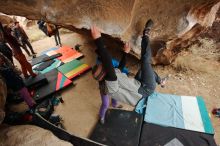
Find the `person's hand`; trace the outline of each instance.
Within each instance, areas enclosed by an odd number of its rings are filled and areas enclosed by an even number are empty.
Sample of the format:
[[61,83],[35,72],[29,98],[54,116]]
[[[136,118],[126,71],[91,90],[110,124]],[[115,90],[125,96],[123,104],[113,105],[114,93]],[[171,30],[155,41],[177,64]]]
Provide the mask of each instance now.
[[124,51],[125,53],[129,53],[131,49],[129,41],[128,43],[127,41],[124,45]]
[[101,36],[101,32],[99,28],[94,25],[94,26],[91,27],[91,33],[92,37],[94,40],[100,38]]

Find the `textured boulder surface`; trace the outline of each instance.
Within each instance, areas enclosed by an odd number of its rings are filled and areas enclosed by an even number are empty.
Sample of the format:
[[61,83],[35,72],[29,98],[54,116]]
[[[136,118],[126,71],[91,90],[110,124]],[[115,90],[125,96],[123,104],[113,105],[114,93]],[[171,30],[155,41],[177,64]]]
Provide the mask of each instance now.
[[5,111],[4,111],[6,99],[7,93],[7,88],[5,83],[2,78],[1,76],[0,78],[0,125],[3,121],[5,116]]
[[0,145],[9,146],[50,146],[50,145],[55,146],[71,146],[73,145],[69,143],[59,139],[55,136],[54,136],[52,132],[49,131],[36,126],[30,125],[21,125],[19,126],[10,126],[12,127],[4,126],[0,126],[0,132],[1,130],[0,137]]
[[175,58],[176,54],[180,52],[182,48],[186,47],[191,44],[191,40],[197,36],[206,28],[212,26],[212,25],[216,18],[216,14],[219,8],[219,1],[205,0],[168,0],[164,1],[140,0],[112,0],[108,1],[98,0],[68,0],[62,1],[56,0],[52,1],[44,0],[5,0],[0,2],[0,11],[6,14],[24,16],[30,19],[42,19],[71,29],[75,31],[85,28],[87,31],[93,23],[102,28],[103,32],[110,35],[114,38],[118,38],[122,41],[130,41],[132,44],[132,50],[135,55],[139,56],[140,52],[140,44],[142,31],[147,19],[151,18],[155,21],[155,26],[152,31],[151,36],[154,41],[155,39],[154,57],[153,59],[155,64],[168,64]]

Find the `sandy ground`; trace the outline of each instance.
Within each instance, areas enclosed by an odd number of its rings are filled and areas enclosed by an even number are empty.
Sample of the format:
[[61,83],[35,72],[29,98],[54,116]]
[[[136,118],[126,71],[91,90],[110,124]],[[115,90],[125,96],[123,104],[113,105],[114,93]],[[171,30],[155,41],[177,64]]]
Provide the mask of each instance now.
[[[101,103],[98,88],[97,82],[93,79],[90,71],[76,80],[72,81],[77,85],[75,87],[71,87],[66,89],[62,91],[62,96],[65,104],[61,104],[56,108],[56,112],[61,115],[64,121],[64,125],[69,132],[82,137],[88,137],[91,131],[96,123],[98,119],[98,111]],[[180,73],[175,71],[170,67],[155,67],[155,70],[162,76],[169,74],[171,74],[171,77],[167,84],[165,88],[158,87],[157,91],[164,93],[167,93],[181,95],[199,95],[204,97],[209,113],[213,107],[220,107],[220,79],[219,74],[215,75],[204,73],[197,73],[192,71],[182,72]],[[93,65],[95,61],[95,55],[93,52],[94,44],[90,39],[86,38],[74,33],[61,35],[61,38],[63,45],[75,46],[75,45],[80,43],[82,52],[86,56],[81,60],[89,65]],[[31,43],[38,54],[44,50],[55,46],[54,38],[53,37],[47,38]],[[220,144],[220,119],[215,117],[210,114],[216,132],[215,137],[217,143]],[[137,69],[137,60],[130,56],[128,63],[128,67],[131,71],[135,73]],[[125,105],[124,109],[128,110],[132,110],[133,108]],[[116,58],[121,54],[117,52],[113,52]]]

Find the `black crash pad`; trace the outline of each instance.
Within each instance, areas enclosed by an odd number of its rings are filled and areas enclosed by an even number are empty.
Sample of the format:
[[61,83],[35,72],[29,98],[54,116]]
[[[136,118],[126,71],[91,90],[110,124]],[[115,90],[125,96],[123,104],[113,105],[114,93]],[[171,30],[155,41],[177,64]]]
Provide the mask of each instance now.
[[75,146],[101,146],[102,144],[96,142],[88,139],[86,138],[79,137],[74,135],[70,134],[64,130],[60,128],[59,128],[46,120],[41,116],[38,113],[33,115],[32,122],[30,122],[34,125],[38,125],[37,126],[41,127],[50,131],[56,136],[60,139],[66,141],[70,142],[71,143]]
[[55,54],[51,56],[46,57],[41,61],[45,62],[59,57],[63,55],[60,53],[56,53],[58,54]]
[[103,124],[103,125],[98,122],[90,137],[90,139],[107,145],[114,146],[136,146],[138,145],[141,131],[141,128],[143,120],[142,116],[140,115],[135,112],[131,111],[119,110],[111,109],[107,111],[106,116],[105,124]]
[[45,85],[40,87],[33,90],[33,97],[36,101],[39,100],[40,100],[50,95],[55,92],[60,90],[66,87],[71,84],[72,84],[72,81],[70,80],[61,73],[55,68],[56,69],[51,70],[51,71],[44,74],[48,81],[48,84]]
[[213,135],[197,132],[181,129],[179,129],[171,127],[165,127],[157,125],[144,122],[144,124],[142,128],[142,130],[140,142],[140,146],[171,146],[172,144],[176,146],[216,146],[216,144]]
[[58,54],[55,54],[51,56],[49,56],[45,54],[42,55],[32,59],[30,63],[31,63],[32,67],[33,66],[42,62],[45,62],[51,60],[55,58],[57,58],[63,55],[60,53],[56,53]]
[[32,66],[33,66],[42,62],[43,62],[43,59],[49,57],[45,54],[42,55],[32,59],[31,62],[30,62]]
[[34,77],[30,77],[26,79],[24,79],[25,86],[29,88],[36,88],[44,85],[48,83],[48,81],[44,74],[41,74],[37,75],[37,76],[33,78]]

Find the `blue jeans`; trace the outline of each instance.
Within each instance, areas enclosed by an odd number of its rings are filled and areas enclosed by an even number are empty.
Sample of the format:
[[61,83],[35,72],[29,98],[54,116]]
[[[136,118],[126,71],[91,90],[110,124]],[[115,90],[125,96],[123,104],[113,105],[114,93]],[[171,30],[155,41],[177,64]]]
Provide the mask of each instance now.
[[142,37],[141,48],[141,67],[138,71],[135,77],[135,79],[141,82],[141,86],[139,90],[139,93],[143,95],[143,97],[145,97],[151,95],[154,91],[156,87],[156,82],[160,83],[160,79],[156,72],[155,73],[151,65],[151,59],[152,55],[150,45],[149,37],[148,36],[144,36]]

